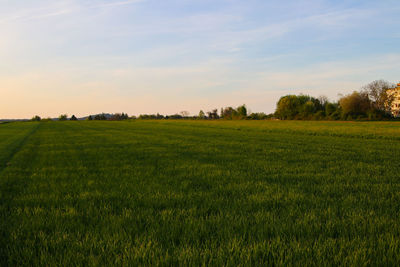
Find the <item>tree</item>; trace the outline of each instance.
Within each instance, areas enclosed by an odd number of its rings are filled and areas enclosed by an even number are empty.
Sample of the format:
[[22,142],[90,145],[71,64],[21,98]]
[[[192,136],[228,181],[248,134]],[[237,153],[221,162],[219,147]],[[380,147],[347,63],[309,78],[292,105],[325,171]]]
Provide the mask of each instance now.
[[226,119],[233,119],[237,114],[236,110],[231,107],[227,107],[225,108],[221,108],[220,115],[221,118]]
[[41,117],[37,115],[35,116],[30,120],[35,121],[41,121]]
[[295,96],[297,95],[289,95],[281,97],[277,104],[277,106],[275,114],[278,118],[283,119],[292,119],[299,118],[299,115],[303,116],[305,112],[309,110],[311,108],[309,107],[304,107],[304,106],[307,102],[311,100],[311,97],[303,95]]
[[375,109],[389,113],[391,112],[391,106],[393,99],[394,101],[393,96],[389,95],[386,90],[393,88],[394,86],[395,85],[387,81],[383,80],[376,80],[362,87],[362,93],[363,93],[367,94],[373,105]]
[[323,107],[327,106],[326,105],[327,103],[328,105],[329,101],[327,97],[323,95],[322,95],[318,97],[318,100]]
[[[175,115],[169,116],[164,117],[164,116],[158,113],[156,115],[154,114],[141,114],[138,118],[138,119],[142,119],[146,120],[149,119],[153,120],[160,119],[165,119],[163,118],[167,119],[170,118],[172,119]],[[179,116],[179,119],[183,118],[180,116],[182,115],[177,115],[175,116]]]
[[346,95],[342,97],[339,101],[339,104],[342,110],[342,114],[345,118],[349,118],[366,117],[368,113],[372,111],[372,104],[366,92],[360,92],[354,91],[352,94]]
[[208,116],[208,118],[213,119],[219,119],[218,112],[218,111],[219,110],[215,109],[214,110],[207,112]]
[[325,116],[325,107],[329,103],[326,98],[322,97],[319,99],[305,95],[288,95],[280,98],[277,104],[277,107],[275,113],[275,117],[282,119],[323,119]]
[[58,121],[66,121],[68,118],[67,114],[64,114],[60,115],[58,119],[60,120]]
[[48,118],[44,118],[40,120],[43,122],[48,122],[53,121],[53,119],[49,117]]
[[88,118],[86,119],[91,121],[92,120],[93,120],[92,116],[90,114]]
[[103,113],[101,114],[99,114],[95,115],[94,120],[107,120],[107,118],[105,114]]
[[237,113],[237,115],[238,115],[240,119],[246,118],[247,116],[247,109],[245,105],[243,104],[244,105],[240,106],[236,109]]
[[72,121],[77,121],[78,119],[74,116],[76,115],[71,115],[73,116],[69,119]]
[[277,107],[275,113],[278,118],[283,119],[292,119],[295,117],[298,112],[298,108],[299,104],[298,101],[297,96],[293,95],[288,95],[280,98],[277,104]]
[[202,111],[204,110],[200,110],[198,117],[200,119],[205,119],[205,117],[206,117],[204,112]]
[[249,119],[254,120],[262,120],[269,119],[273,117],[273,114],[269,114],[268,116],[267,114],[260,112],[262,113],[252,113],[249,115],[248,116]]
[[330,103],[329,102],[325,104],[325,115],[328,116],[332,115],[336,110],[337,112],[338,106],[338,104]]
[[304,118],[309,116],[316,112],[316,106],[314,102],[310,100],[303,104],[300,114],[302,115],[303,119]]
[[247,118],[247,109],[245,105],[241,105],[243,106],[240,106],[235,109],[231,107],[229,107],[221,108],[220,115],[221,118],[226,119],[230,119],[228,120],[235,119],[243,119]]
[[169,115],[168,117],[169,119],[173,119],[178,120],[179,119],[183,119],[182,115],[178,114],[172,114],[174,115]]
[[183,118],[187,117],[191,114],[187,111],[181,111],[180,114]]
[[112,115],[109,119],[110,120],[125,120],[129,118],[128,114],[122,113],[116,113]]

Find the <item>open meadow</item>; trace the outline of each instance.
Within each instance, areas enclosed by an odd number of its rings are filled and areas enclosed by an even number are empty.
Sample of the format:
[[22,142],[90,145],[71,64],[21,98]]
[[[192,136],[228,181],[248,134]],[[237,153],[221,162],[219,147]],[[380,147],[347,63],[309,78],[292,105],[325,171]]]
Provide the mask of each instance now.
[[316,122],[294,121],[152,121],[134,120],[122,122],[83,121],[71,122],[20,122],[0,124],[0,265],[82,266],[101,265],[290,265],[400,265],[400,122]]

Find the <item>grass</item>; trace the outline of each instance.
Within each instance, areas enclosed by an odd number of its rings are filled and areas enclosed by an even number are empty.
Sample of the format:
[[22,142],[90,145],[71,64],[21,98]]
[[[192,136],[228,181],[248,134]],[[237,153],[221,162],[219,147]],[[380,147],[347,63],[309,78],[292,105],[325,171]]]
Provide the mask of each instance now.
[[92,266],[99,265],[307,265],[400,265],[400,122],[371,122],[359,123],[339,122],[225,121],[150,121],[104,122],[76,122],[9,123],[0,125],[0,265]]

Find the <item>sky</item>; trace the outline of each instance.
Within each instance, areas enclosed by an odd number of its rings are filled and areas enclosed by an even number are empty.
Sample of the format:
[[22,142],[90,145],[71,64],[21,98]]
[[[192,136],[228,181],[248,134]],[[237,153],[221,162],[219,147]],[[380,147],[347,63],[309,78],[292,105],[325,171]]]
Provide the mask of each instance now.
[[44,117],[56,117],[61,114],[84,116],[91,114],[123,112],[133,115],[148,113],[173,114],[188,110],[193,115],[216,108],[246,104],[250,111],[272,113],[280,97],[289,94],[325,95],[332,101],[337,100],[339,95],[349,93],[374,80],[383,79],[396,83],[400,81],[400,1],[394,0],[214,0],[0,0],[0,118],[30,118],[36,115]]

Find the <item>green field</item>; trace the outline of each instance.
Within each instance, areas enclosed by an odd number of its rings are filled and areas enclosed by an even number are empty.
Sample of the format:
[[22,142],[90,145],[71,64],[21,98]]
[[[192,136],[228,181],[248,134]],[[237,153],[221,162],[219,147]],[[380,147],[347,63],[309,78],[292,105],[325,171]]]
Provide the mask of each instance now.
[[64,266],[97,265],[292,265],[400,265],[400,122],[365,122],[241,121],[135,121],[122,122],[33,122],[0,124],[0,265],[55,265]]

